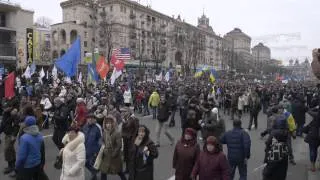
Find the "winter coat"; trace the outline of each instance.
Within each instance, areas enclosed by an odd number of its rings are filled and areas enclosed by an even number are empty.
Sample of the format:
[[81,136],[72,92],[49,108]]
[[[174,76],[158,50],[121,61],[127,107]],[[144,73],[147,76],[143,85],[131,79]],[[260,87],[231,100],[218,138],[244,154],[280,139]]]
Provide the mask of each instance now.
[[85,144],[85,138],[83,133],[79,131],[77,136],[74,140],[70,141],[69,139],[69,135],[67,133],[64,137],[62,141],[66,145],[62,152],[63,158],[62,172],[61,173],[60,180],[85,180],[85,164],[86,158],[85,156],[86,152],[84,142]]
[[80,127],[84,126],[86,123],[87,113],[88,113],[86,105],[83,103],[79,104],[78,104],[76,108],[76,116],[75,121],[79,124],[76,124]]
[[225,133],[222,137],[220,142],[227,145],[228,151],[228,158],[229,162],[234,162],[236,163],[241,162],[239,163],[244,162],[245,159],[249,159],[250,158],[251,150],[251,141],[250,137],[248,133],[242,129],[238,128],[234,128],[234,129]]
[[139,122],[137,118],[130,118],[122,124],[122,136],[127,138],[131,138],[135,136],[139,126]]
[[257,96],[252,96],[252,94],[249,98],[249,102],[250,112],[252,114],[258,114],[260,112],[261,108],[261,102],[260,98],[256,95]]
[[164,102],[166,103],[160,103],[158,109],[157,119],[161,122],[165,122],[168,121],[169,116],[170,118],[171,112],[171,108],[169,104],[167,103],[169,102]]
[[174,152],[173,159],[173,167],[176,171],[175,172],[175,179],[178,180],[191,180],[190,176],[194,165],[200,153],[200,146],[196,142],[192,143],[185,142],[187,141],[183,139],[181,139],[176,145]]
[[53,117],[54,127],[56,129],[58,129],[65,132],[66,131],[68,130],[69,124],[67,120],[68,118],[68,108],[65,106],[63,105],[61,106],[55,110]]
[[12,116],[11,111],[5,111],[3,114],[2,120],[0,126],[0,135],[2,132],[6,135],[18,136],[17,135],[18,133],[20,128],[19,121],[19,117],[17,115],[13,115]]
[[306,136],[304,141],[309,144],[312,145],[316,146],[320,145],[320,127],[320,119],[318,114],[317,116],[313,118],[313,119],[308,125],[303,128],[303,132],[308,135]]
[[115,128],[110,132],[104,131],[103,135],[105,148],[104,148],[103,152],[102,161],[100,166],[100,170],[102,173],[109,174],[116,174],[122,171],[122,162],[121,155],[122,141],[120,132]]
[[272,130],[266,142],[265,157],[265,158],[264,162],[268,164],[267,165],[264,170],[263,173],[264,179],[267,180],[286,180],[287,171],[288,167],[288,156],[280,161],[278,162],[267,162],[267,157],[268,153],[271,148],[272,143],[272,139],[275,138],[278,142],[282,142],[287,143],[289,134],[287,129],[276,129]]
[[199,175],[199,180],[230,180],[230,170],[228,162],[226,157],[224,153],[223,152],[215,153],[210,153],[205,150],[200,153],[200,154],[192,171],[192,177],[197,177],[195,176]]
[[126,104],[132,103],[132,96],[130,91],[125,91],[123,95],[125,105]]
[[100,149],[100,145],[101,141],[102,131],[100,125],[96,124],[88,124],[84,126],[82,130],[85,136],[85,140],[86,154],[87,159],[94,156],[94,155],[98,153]]
[[[158,151],[154,143],[148,138],[147,139],[144,143],[143,141],[138,147],[134,144],[130,150],[129,151],[129,180],[152,180],[154,179],[153,175],[154,169],[154,162],[153,164],[154,159],[158,157]],[[149,156],[144,155],[144,147],[148,147],[148,148],[150,152]],[[149,135],[148,134],[150,133],[146,133],[147,138]]]
[[154,107],[158,107],[160,102],[160,96],[156,91],[152,93],[150,97],[148,102],[149,106]]
[[44,163],[45,154],[44,153],[44,140],[42,135],[40,134],[39,129],[36,125],[32,125],[34,126],[25,127],[23,130],[24,134],[20,137],[19,142],[19,144],[17,152],[16,169],[31,168],[38,166]]
[[201,120],[197,118],[199,118],[199,114],[202,114],[197,109],[193,108],[189,108],[186,114],[187,114],[186,116],[186,120],[185,122],[181,122],[183,123],[182,126],[184,128],[191,128],[196,130],[197,131],[201,129],[201,126],[200,126],[198,121]]
[[307,108],[302,102],[298,100],[294,100],[292,103],[292,114],[297,124],[304,124],[306,120],[306,118],[305,113],[307,112]]
[[209,136],[214,136],[218,138],[225,132],[225,124],[224,119],[223,119],[216,114],[214,114],[210,111],[211,112],[206,113],[203,120],[202,125],[203,127],[202,132],[203,138],[205,138]]

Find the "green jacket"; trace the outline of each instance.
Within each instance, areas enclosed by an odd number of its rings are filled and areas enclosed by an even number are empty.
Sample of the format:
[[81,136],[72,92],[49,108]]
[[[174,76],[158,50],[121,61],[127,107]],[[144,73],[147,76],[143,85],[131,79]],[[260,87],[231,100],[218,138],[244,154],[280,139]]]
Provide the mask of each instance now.
[[152,107],[158,107],[160,102],[160,96],[157,92],[153,92],[149,99],[148,105]]

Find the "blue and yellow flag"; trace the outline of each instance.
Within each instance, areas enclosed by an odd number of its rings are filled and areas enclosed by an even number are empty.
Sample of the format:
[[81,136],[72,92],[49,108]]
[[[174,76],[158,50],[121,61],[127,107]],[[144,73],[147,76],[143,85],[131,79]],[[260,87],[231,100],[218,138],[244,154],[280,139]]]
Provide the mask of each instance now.
[[210,82],[213,83],[216,81],[217,74],[214,68],[212,68],[210,72],[210,76],[209,79],[210,77]]
[[197,78],[201,77],[203,74],[203,73],[202,69],[197,69],[196,73],[195,73],[194,77]]

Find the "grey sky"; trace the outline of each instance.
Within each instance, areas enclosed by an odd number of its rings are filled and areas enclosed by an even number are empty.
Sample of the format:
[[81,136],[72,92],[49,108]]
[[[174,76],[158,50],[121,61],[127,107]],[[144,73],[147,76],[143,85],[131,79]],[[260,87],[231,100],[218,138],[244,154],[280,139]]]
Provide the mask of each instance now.
[[[216,34],[223,35],[231,30],[235,27],[239,27],[242,31],[254,38],[267,35],[301,33],[301,39],[296,39],[288,40],[283,36],[279,39],[270,39],[266,44],[271,47],[277,47],[277,49],[272,49],[272,57],[286,61],[292,57],[298,57],[302,59],[307,56],[311,58],[311,51],[313,48],[320,47],[320,20],[319,22],[320,13],[319,9],[320,5],[320,0],[198,0],[194,1],[190,0],[141,0],[141,4],[151,4],[152,8],[170,16],[180,14],[185,21],[193,25],[197,25],[197,18],[201,16],[204,8],[205,14],[210,18],[210,22]],[[46,16],[52,19],[56,23],[61,22],[62,16],[62,12],[59,3],[63,0],[14,0],[20,3],[23,7],[35,10],[35,19],[40,16]],[[285,48],[293,46],[307,46],[308,49],[294,49],[285,50]]]

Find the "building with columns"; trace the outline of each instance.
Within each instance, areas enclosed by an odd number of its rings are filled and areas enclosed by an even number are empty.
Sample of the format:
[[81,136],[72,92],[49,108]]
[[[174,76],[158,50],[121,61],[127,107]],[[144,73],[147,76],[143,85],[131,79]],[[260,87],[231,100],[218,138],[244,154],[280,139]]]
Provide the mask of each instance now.
[[63,22],[52,25],[51,29],[52,43],[52,55],[53,59],[57,58],[64,54],[78,34],[81,38],[82,44],[82,53],[84,58],[86,53],[91,52],[95,49],[99,49],[100,53],[110,58],[111,51],[115,48],[130,48],[131,54],[131,60],[127,63],[154,64],[155,67],[170,67],[181,66],[182,68],[191,69],[205,64],[213,66],[217,69],[221,69],[227,66],[223,64],[223,55],[232,47],[224,48],[226,40],[216,35],[209,23],[209,18],[203,15],[198,19],[198,26],[194,26],[184,21],[180,16],[174,17],[170,17],[154,10],[149,7],[130,0],[101,0],[97,1],[87,0],[70,0],[60,3],[63,13]]
[[255,61],[262,61],[267,62],[271,60],[271,52],[270,48],[261,43],[259,43],[259,44],[253,47],[252,50],[252,54]]

